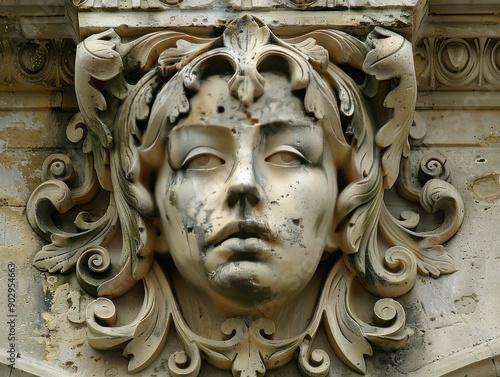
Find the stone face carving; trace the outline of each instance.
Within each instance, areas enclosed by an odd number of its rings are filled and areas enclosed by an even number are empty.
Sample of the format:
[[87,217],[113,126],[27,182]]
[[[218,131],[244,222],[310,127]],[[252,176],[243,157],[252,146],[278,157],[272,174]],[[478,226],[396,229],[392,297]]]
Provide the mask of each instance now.
[[[33,193],[28,204],[28,217],[34,229],[51,243],[38,252],[33,264],[42,271],[67,272],[74,270],[83,289],[100,297],[87,307],[88,343],[103,350],[122,345],[132,373],[145,369],[165,347],[173,350],[167,366],[173,376],[198,376],[203,359],[215,367],[242,376],[256,376],[284,366],[296,356],[298,369],[305,376],[325,376],[334,366],[332,355],[360,374],[366,371],[364,356],[372,354],[372,345],[388,349],[403,348],[409,335],[402,306],[393,299],[410,291],[418,273],[435,277],[456,271],[454,260],[440,245],[454,235],[463,220],[463,203],[453,187],[435,171],[446,168],[442,158],[422,163],[421,186],[413,186],[408,169],[409,143],[414,117],[416,89],[411,46],[402,36],[377,27],[363,42],[343,32],[323,29],[289,39],[278,39],[262,21],[247,15],[234,20],[219,38],[204,39],[173,31],[155,32],[133,40],[122,40],[112,29],[89,37],[78,46],[75,80],[80,111],[68,127],[68,138],[81,146],[86,159],[84,177],[75,176],[70,159],[58,154],[45,163],[45,181]],[[432,231],[418,231],[419,214],[405,212],[395,219],[384,204],[384,192],[396,183],[402,196],[431,213],[442,210],[444,222]],[[134,320],[124,324],[113,299],[126,293],[142,280],[145,299]],[[56,216],[106,196],[101,192],[109,192],[107,211],[79,212],[72,225],[64,216],[56,225]],[[316,341],[323,336],[328,340],[327,349]]]

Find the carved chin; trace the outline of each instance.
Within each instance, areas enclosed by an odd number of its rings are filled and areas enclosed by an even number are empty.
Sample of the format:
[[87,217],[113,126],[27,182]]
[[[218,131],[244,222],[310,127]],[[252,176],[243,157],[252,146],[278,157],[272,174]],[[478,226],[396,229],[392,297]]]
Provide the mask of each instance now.
[[239,306],[247,308],[253,308],[261,305],[279,295],[279,292],[273,292],[270,282],[273,279],[262,275],[263,266],[253,262],[234,262],[224,264],[217,267],[209,276],[209,282],[212,289],[225,298]]

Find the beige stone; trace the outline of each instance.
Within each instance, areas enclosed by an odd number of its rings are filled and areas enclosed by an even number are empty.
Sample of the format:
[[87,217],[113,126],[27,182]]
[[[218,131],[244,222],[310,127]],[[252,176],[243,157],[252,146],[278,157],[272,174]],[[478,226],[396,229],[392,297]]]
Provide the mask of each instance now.
[[[127,375],[274,376],[311,375],[430,376],[498,376],[497,224],[500,199],[498,93],[500,82],[498,11],[491,1],[294,1],[93,1],[8,1],[1,5],[0,86],[0,317],[7,331],[0,340],[0,374],[24,376],[123,376]],[[282,58],[259,65],[262,56]]]

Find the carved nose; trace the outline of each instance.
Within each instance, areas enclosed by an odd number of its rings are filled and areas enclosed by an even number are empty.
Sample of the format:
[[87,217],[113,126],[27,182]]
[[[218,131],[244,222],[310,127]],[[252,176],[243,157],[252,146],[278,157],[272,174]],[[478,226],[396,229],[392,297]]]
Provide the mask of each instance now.
[[229,207],[233,207],[239,204],[239,205],[244,207],[247,204],[254,207],[260,202],[261,198],[252,168],[247,166],[247,168],[240,168],[233,172],[231,179],[231,184],[228,190],[226,200]]
[[240,187],[239,189],[235,188],[231,188],[228,192],[227,202],[229,207],[233,207],[240,203],[243,207],[247,203],[254,208],[260,201],[259,195],[255,187]]

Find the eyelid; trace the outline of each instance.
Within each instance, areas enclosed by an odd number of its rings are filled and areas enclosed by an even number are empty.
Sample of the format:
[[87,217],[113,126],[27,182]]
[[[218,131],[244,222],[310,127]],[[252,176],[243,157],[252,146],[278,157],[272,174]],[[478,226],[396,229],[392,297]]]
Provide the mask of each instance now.
[[303,153],[295,147],[293,147],[289,145],[281,145],[277,147],[272,149],[265,159],[266,161],[271,157],[276,154],[281,153],[290,153],[294,155],[295,155],[306,163],[310,164],[312,163],[309,159],[305,157]]
[[189,152],[183,160],[181,164],[181,168],[184,167],[191,161],[195,158],[202,155],[209,155],[214,156],[218,158],[223,161],[225,161],[224,159],[219,152],[210,147],[196,147]]

